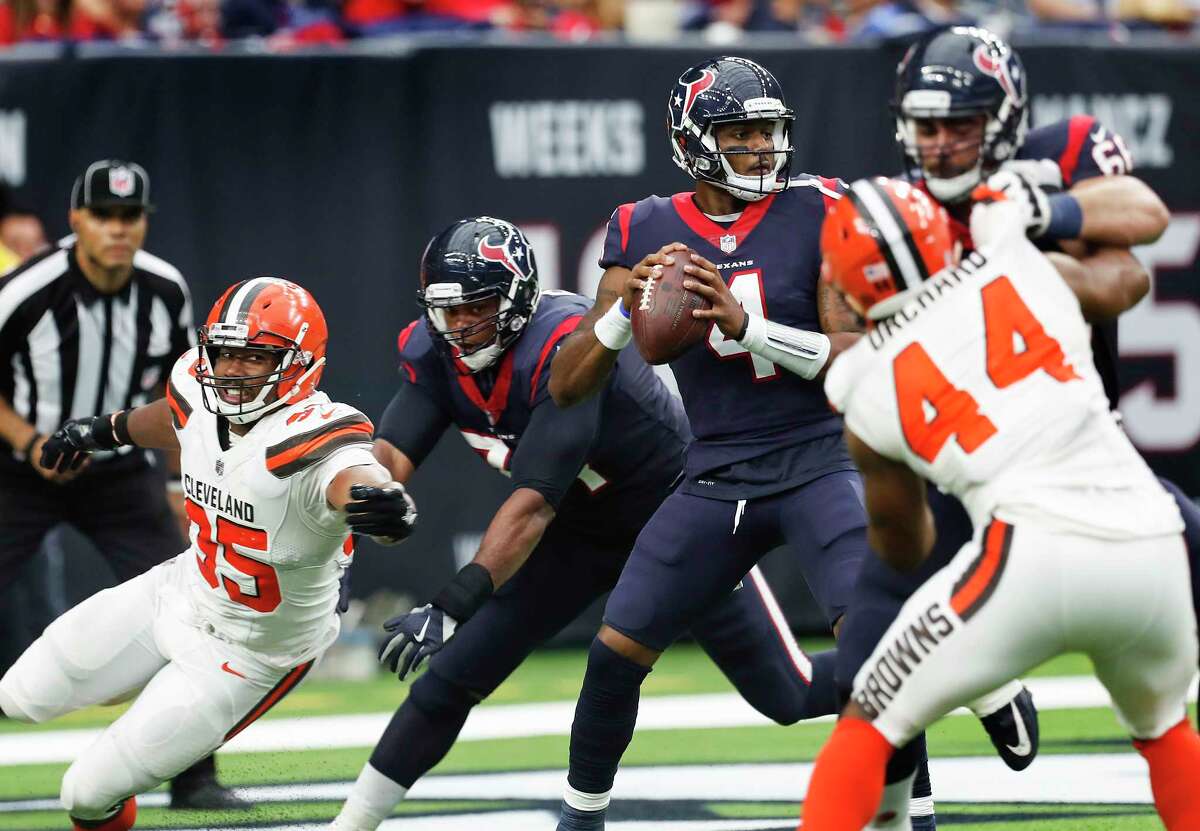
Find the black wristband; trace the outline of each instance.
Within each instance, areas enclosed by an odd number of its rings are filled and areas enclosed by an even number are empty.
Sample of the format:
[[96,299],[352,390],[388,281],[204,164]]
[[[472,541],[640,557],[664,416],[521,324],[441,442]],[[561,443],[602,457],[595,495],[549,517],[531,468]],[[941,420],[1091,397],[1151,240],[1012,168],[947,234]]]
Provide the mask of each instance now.
[[35,431],[31,437],[23,447],[20,452],[18,458],[22,461],[32,464],[31,457],[34,446],[41,437],[41,434]]
[[[100,415],[91,418],[89,423],[90,442],[96,449],[105,450],[112,450],[119,446],[119,442],[114,434],[111,414]],[[84,449],[93,449],[89,447]]]
[[469,563],[438,593],[431,603],[443,610],[461,624],[470,618],[494,592],[491,575],[485,567],[476,563]]
[[750,313],[746,312],[744,316],[743,324],[734,340],[739,342],[744,339],[747,333],[750,322]]
[[135,443],[130,434],[128,428],[129,410],[121,410],[115,414],[112,419],[112,431],[117,442],[121,445],[134,445]]

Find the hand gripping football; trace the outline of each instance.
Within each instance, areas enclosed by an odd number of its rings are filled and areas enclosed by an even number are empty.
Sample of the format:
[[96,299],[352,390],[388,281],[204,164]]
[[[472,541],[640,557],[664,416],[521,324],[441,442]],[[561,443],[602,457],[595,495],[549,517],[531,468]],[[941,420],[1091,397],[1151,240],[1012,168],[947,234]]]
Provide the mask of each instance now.
[[673,252],[674,264],[663,266],[658,275],[647,280],[631,313],[633,338],[642,357],[650,364],[663,364],[672,361],[704,338],[709,328],[709,321],[693,318],[692,310],[712,308],[710,302],[700,295],[682,288],[687,275],[683,270],[693,252],[689,250]]

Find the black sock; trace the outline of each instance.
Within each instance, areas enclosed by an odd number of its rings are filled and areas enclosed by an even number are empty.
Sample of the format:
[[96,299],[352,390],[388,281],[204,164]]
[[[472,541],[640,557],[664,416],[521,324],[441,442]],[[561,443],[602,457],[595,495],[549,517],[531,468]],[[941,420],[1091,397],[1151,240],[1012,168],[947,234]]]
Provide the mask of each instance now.
[[[908,743],[894,752],[886,768],[885,782],[889,784],[905,779],[916,771],[913,790],[915,796],[926,796],[930,795],[925,733],[920,733]],[[924,781],[925,792],[918,791],[918,783]]]
[[617,653],[596,638],[590,647],[587,667],[572,727],[568,782],[572,788],[585,793],[598,794],[611,790],[620,760],[632,737],[636,722],[641,683],[651,670]]

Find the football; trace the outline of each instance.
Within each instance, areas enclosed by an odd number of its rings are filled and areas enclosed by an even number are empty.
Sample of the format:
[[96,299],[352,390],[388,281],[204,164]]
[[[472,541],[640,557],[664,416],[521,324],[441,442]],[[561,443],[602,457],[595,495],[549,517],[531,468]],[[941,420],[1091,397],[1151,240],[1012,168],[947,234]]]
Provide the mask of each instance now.
[[710,302],[700,295],[682,288],[685,277],[684,266],[689,262],[693,251],[674,252],[675,264],[662,267],[660,276],[647,280],[631,313],[633,338],[642,357],[650,364],[662,364],[670,362],[703,339],[710,325],[710,321],[693,318],[692,310],[712,308]]

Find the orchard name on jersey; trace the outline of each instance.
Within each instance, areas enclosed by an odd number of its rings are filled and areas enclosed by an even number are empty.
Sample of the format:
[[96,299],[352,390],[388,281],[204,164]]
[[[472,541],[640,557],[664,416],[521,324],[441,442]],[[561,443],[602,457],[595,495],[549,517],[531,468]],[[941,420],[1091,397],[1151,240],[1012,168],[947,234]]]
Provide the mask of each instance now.
[[939,299],[962,284],[965,279],[978,273],[987,263],[987,259],[977,252],[972,252],[955,268],[944,270],[925,282],[913,299],[892,316],[878,321],[876,325],[867,331],[869,341],[873,348],[878,351],[886,345],[888,339],[902,331],[906,324],[916,319],[922,310],[931,306]]
[[182,478],[186,495],[201,506],[210,507],[237,519],[253,524],[255,513],[253,505],[233,497],[221,489],[202,481],[196,480],[185,473]]

